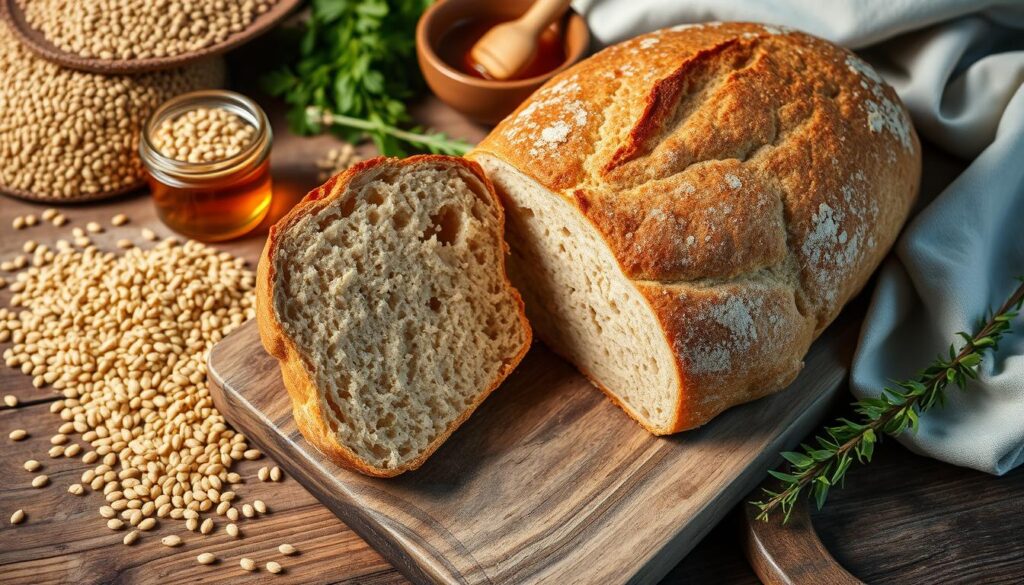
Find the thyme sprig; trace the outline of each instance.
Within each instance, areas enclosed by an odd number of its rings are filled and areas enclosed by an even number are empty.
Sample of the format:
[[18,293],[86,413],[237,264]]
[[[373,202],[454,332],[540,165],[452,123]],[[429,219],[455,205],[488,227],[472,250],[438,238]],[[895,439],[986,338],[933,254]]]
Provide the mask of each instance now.
[[981,320],[975,333],[958,332],[964,343],[958,351],[951,343],[947,357],[940,356],[914,379],[895,383],[892,387],[885,387],[877,398],[865,398],[854,403],[854,411],[861,416],[858,423],[841,417],[813,439],[815,445],[801,444],[800,451],[784,452],[780,455],[790,463],[788,471],[770,470],[769,474],[782,482],[780,491],[762,489],[767,499],[750,503],[759,509],[758,520],[766,521],[776,508],[783,513],[783,523],[788,522],[794,506],[805,489],[821,510],[831,487],[843,485],[846,472],[855,459],[862,465],[870,462],[876,445],[884,433],[895,436],[909,429],[916,433],[920,413],[944,402],[944,390],[953,382],[963,391],[969,379],[977,378],[979,366],[986,351],[997,349],[1000,338],[1010,330],[1011,321],[1017,317],[1024,302],[1024,277],[1022,283],[998,310]]

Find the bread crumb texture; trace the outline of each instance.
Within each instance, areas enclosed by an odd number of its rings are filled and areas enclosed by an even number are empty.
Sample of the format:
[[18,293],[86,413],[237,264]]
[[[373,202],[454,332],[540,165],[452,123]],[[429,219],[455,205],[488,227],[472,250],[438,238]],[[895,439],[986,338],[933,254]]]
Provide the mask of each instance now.
[[782,388],[793,379],[811,342],[863,285],[895,239],[916,194],[920,176],[920,146],[907,113],[894,92],[871,67],[853,53],[812,36],[787,28],[737,22],[674,26],[610,47],[555,77],[497,127],[473,152],[508,204],[512,281],[522,290],[539,336],[573,361],[640,422],[657,433],[672,432],[702,424],[725,408]]
[[521,358],[529,339],[519,300],[505,277],[503,267],[502,216],[495,197],[464,163],[439,162],[399,163],[381,159],[360,164],[348,180],[329,183],[335,190],[314,210],[302,213],[281,230],[273,261],[276,273],[273,292],[274,311],[286,335],[293,343],[316,394],[296,403],[297,418],[324,418],[334,441],[377,470],[399,470],[432,451],[444,436],[481,401]]

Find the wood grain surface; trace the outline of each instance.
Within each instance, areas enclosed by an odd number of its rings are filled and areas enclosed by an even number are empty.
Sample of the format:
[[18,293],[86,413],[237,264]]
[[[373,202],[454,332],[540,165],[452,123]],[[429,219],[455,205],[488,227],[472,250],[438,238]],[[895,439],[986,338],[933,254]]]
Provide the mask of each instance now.
[[277,362],[263,351],[253,322],[244,326],[213,348],[209,361],[212,392],[219,410],[415,583],[656,583],[762,478],[780,449],[803,436],[828,406],[832,393],[844,380],[857,330],[856,319],[842,318],[813,346],[799,379],[785,392],[731,410],[699,430],[665,438],[652,437],[596,391],[577,371],[537,343],[516,371],[422,468],[393,479],[373,479],[338,468],[300,437],[291,415],[291,405],[281,383]]
[[[1024,582],[1024,469],[1020,468],[1000,477],[952,466],[915,455],[891,439],[877,447],[870,468],[853,467],[848,473],[845,488],[832,490],[826,507],[818,512],[804,500],[795,508],[793,521],[788,526],[754,521],[756,509],[745,505],[741,522],[747,556],[762,582],[770,584],[826,584],[845,585],[862,582],[881,585],[910,583],[1017,584]],[[851,417],[849,407],[832,414]],[[773,480],[763,485],[776,488]]]
[[[754,571],[765,585],[796,585],[806,583],[815,583],[821,585],[858,585],[862,582],[845,570],[832,556],[818,537],[810,518],[807,500],[800,500],[794,508],[788,524],[784,525],[777,521],[765,522],[755,519],[760,510],[751,505],[743,505],[743,544],[747,558]],[[777,488],[769,482],[764,482],[765,487]]]
[[875,585],[896,585],[905,583],[1024,584],[1024,468],[1019,468],[1001,477],[956,467],[913,454],[893,440],[887,440],[875,449],[875,458],[869,468],[855,469],[848,475],[845,489],[833,491],[825,510],[811,512],[811,519],[818,536],[836,560],[863,581]]
[[251,41],[270,30],[289,16],[292,11],[298,7],[302,0],[277,0],[271,8],[257,17],[243,30],[229,36],[223,41],[198,50],[178,55],[140,59],[104,59],[86,58],[60,49],[51,42],[39,31],[29,26],[18,0],[0,0],[0,14],[8,22],[18,39],[27,47],[45,59],[68,68],[103,74],[135,74],[184,66],[202,59],[221,54]]

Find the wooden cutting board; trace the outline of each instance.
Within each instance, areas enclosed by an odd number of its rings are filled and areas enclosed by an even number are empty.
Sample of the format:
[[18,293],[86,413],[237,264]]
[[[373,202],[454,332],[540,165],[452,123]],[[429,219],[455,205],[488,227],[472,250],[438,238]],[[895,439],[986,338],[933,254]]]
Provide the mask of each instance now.
[[208,361],[214,399],[221,412],[401,571],[416,583],[652,583],[658,581],[733,507],[763,479],[767,469],[778,461],[777,453],[799,441],[818,420],[845,379],[860,321],[848,316],[837,321],[813,346],[800,377],[785,392],[730,410],[701,429],[665,438],[653,437],[638,426],[571,367],[540,344],[536,344],[516,371],[421,469],[393,479],[368,478],[334,466],[303,440],[293,421],[276,362],[262,350],[254,322],[244,326],[215,346]]

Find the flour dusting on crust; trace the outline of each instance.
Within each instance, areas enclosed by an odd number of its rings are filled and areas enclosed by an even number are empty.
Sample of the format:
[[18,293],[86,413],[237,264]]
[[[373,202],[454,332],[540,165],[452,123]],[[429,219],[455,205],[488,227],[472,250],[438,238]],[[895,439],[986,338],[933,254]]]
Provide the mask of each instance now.
[[[732,369],[734,356],[743,355],[759,337],[753,314],[761,310],[763,306],[763,300],[759,297],[745,297],[736,295],[725,298],[724,302],[704,307],[701,313],[703,323],[724,330],[726,334],[725,339],[719,342],[708,342],[718,336],[707,336],[702,327],[692,328],[687,338],[687,342],[678,354],[690,362],[690,371],[697,374],[720,373]],[[680,301],[685,303],[689,300],[685,295],[681,295]]]
[[910,123],[901,107],[892,101],[885,93],[883,88],[884,80],[868,63],[855,55],[849,55],[846,59],[846,65],[853,72],[866,78],[873,83],[869,84],[862,80],[860,86],[870,90],[875,99],[865,99],[865,105],[867,112],[867,124],[872,133],[879,133],[886,129],[897,138],[905,149],[913,151],[910,129]]
[[868,251],[875,247],[875,239],[867,234],[868,228],[877,221],[879,209],[876,201],[865,194],[858,186],[867,184],[867,178],[862,171],[857,171],[850,176],[848,181],[841,188],[842,204],[834,207],[824,202],[820,203],[816,212],[811,215],[811,228],[804,240],[801,249],[806,264],[817,283],[827,292],[826,297],[829,302],[834,302],[837,285],[846,274],[853,271]]
[[[575,129],[585,127],[589,116],[585,102],[579,99],[580,87],[577,76],[573,75],[537,92],[532,102],[512,119],[504,131],[505,136],[512,144],[521,144],[530,141],[529,155],[536,157],[548,156],[555,153],[559,145],[567,141]],[[557,118],[552,122],[542,128],[535,120],[535,116],[543,114]]]

